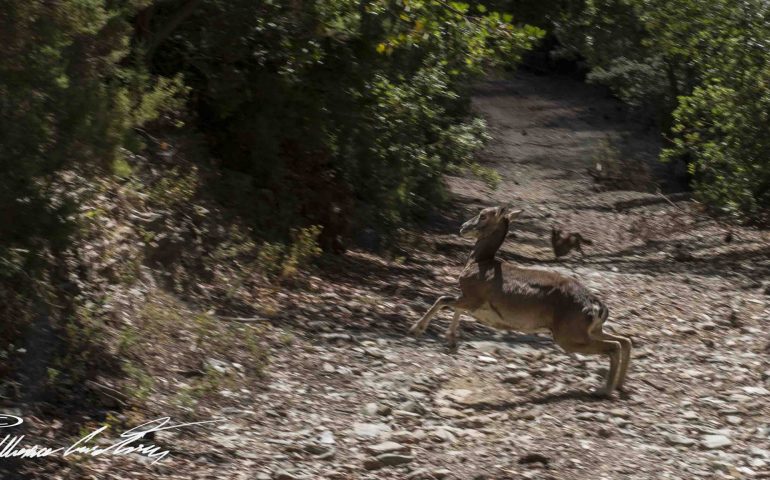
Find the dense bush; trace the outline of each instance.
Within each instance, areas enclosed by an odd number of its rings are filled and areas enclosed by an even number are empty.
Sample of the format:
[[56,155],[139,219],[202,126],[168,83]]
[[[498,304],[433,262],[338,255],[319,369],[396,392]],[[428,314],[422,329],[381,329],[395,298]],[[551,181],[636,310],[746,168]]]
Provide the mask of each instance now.
[[[510,26],[511,18],[465,4],[432,0],[355,2],[348,0],[320,0],[295,2],[205,1],[201,3],[152,56],[153,69],[165,75],[184,74],[191,88],[200,128],[205,130],[214,156],[221,160],[223,196],[245,206],[255,223],[264,233],[285,235],[294,223],[324,225],[322,236],[332,233],[340,215],[353,224],[388,232],[441,198],[440,175],[450,163],[469,162],[483,135],[483,126],[478,121],[468,121],[468,82],[497,61],[513,61],[541,35],[537,28]],[[184,2],[169,2],[155,11],[151,24],[163,25],[178,12]]]
[[[0,214],[0,370],[9,371],[8,362],[16,362],[13,372],[16,381],[23,385],[26,398],[37,399],[56,359],[73,359],[72,378],[86,368],[83,360],[96,348],[91,336],[93,322],[78,305],[79,286],[68,280],[75,267],[69,247],[81,231],[74,220],[84,179],[100,172],[108,174],[116,167],[125,166],[122,147],[135,145],[132,128],[156,119],[162,110],[176,107],[182,91],[179,79],[167,80],[152,77],[142,65],[131,61],[132,18],[142,2],[5,0],[0,13]],[[37,356],[17,361],[13,354],[22,345]]]
[[664,159],[683,155],[690,159],[690,168],[694,178],[696,190],[705,201],[730,213],[742,212],[757,217],[766,216],[770,207],[770,87],[770,71],[766,70],[753,84],[736,87],[725,86],[716,81],[697,88],[691,95],[683,98],[674,114],[675,124],[673,131],[675,135],[673,146],[664,152]]
[[180,90],[178,80],[155,79],[127,60],[133,29],[130,22],[141,2],[72,1],[52,2],[21,0],[4,1],[0,20],[0,168],[3,172],[0,186],[0,276],[11,276],[31,269],[31,264],[44,249],[61,249],[72,232],[65,222],[72,198],[52,191],[50,180],[55,173],[68,167],[82,171],[109,171],[113,163],[120,160],[120,148],[129,144],[132,128],[154,119],[164,108],[173,106]]
[[770,57],[770,5],[761,0],[699,2],[692,0],[586,0],[563,12],[553,27],[563,45],[578,51],[592,67],[589,79],[607,84],[622,99],[635,106],[650,107],[657,113],[665,137],[671,146],[662,153],[665,160],[684,159],[688,163],[696,193],[711,205],[730,213],[758,217],[770,210],[769,184],[770,158],[767,154],[767,139],[770,133],[766,100],[770,92],[767,74]]
[[488,12],[485,6],[439,0],[354,2],[350,0],[275,2],[200,0],[115,2],[104,0],[89,2],[9,2],[1,18],[0,92],[3,99],[0,129],[0,163],[10,174],[1,180],[0,218],[7,227],[0,234],[3,265],[17,264],[17,271],[30,267],[18,252],[39,252],[57,238],[66,242],[69,197],[47,191],[52,176],[65,169],[130,175],[120,149],[140,149],[133,128],[155,120],[163,110],[179,107],[178,100],[188,87],[193,117],[220,169],[222,178],[211,185],[225,201],[241,208],[264,235],[286,238],[293,225],[324,225],[322,236],[347,234],[350,224],[389,231],[441,199],[441,175],[450,164],[470,164],[484,137],[483,124],[468,118],[468,83],[494,63],[515,61],[542,33],[536,28],[511,26],[511,17]]

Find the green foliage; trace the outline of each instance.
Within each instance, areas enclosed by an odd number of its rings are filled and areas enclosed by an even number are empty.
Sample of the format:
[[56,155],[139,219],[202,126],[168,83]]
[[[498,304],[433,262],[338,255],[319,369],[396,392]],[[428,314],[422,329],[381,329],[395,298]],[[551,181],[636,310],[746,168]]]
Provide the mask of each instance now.
[[663,65],[659,58],[650,58],[639,61],[621,57],[610,61],[607,66],[596,66],[588,75],[588,81],[610,85],[616,95],[630,105],[638,108],[649,104],[651,100],[656,107],[663,108],[668,100]]
[[699,2],[691,0],[585,0],[573,9],[564,11],[555,31],[565,45],[571,45],[581,53],[592,68],[589,79],[609,85],[618,96],[632,105],[652,107],[659,113],[662,127],[672,145],[663,152],[663,160],[685,159],[693,176],[693,186],[703,200],[730,213],[754,216],[769,211],[767,139],[770,135],[767,113],[769,52],[766,41],[770,38],[770,4],[761,0]]
[[675,136],[673,146],[664,151],[664,159],[686,156],[691,159],[690,170],[693,175],[696,189],[702,200],[731,214],[760,215],[770,209],[770,86],[770,69],[766,69],[755,83],[739,87],[730,87],[715,83],[696,88],[692,95],[682,98],[674,116],[675,122],[673,130]]
[[155,205],[162,208],[167,208],[172,207],[189,202],[194,196],[198,190],[200,181],[197,169],[191,168],[186,170],[178,167],[172,167],[156,182],[152,185],[148,185],[147,192],[150,202]]
[[113,161],[112,168],[112,172],[117,176],[123,178],[127,178],[131,176],[132,172],[131,167],[125,159],[118,157]]
[[650,36],[640,15],[646,10],[639,8],[641,0],[585,0],[572,3],[570,8],[564,9],[555,24],[554,30],[565,49],[573,50],[583,57],[591,68],[588,79],[608,85],[621,99],[635,106],[649,105],[662,110],[671,99],[671,92],[667,91],[667,73],[662,51],[650,45]]
[[291,246],[284,262],[282,274],[283,277],[290,277],[294,275],[299,267],[306,264],[321,254],[321,250],[317,241],[322,229],[320,226],[312,226],[307,228],[293,230]]
[[271,278],[289,279],[295,275],[300,268],[307,266],[310,262],[322,253],[317,241],[323,227],[317,226],[311,226],[306,228],[292,230],[290,244],[265,242],[260,249],[257,258],[257,266],[262,273]]
[[152,393],[154,388],[155,382],[153,378],[142,366],[130,361],[126,360],[122,366],[123,371],[129,379],[130,384],[126,390],[130,394],[130,398],[137,402],[142,402],[148,399]]
[[[189,88],[185,86],[181,75],[177,75],[172,78],[159,77],[152,80],[146,76],[142,76],[141,91],[141,95],[139,95],[139,100],[131,112],[131,120],[134,125],[143,125],[158,119],[162,113],[179,111],[183,108],[185,96],[189,92]],[[179,122],[175,126],[180,126]]]
[[134,127],[156,118],[165,109],[179,107],[180,94],[184,93],[179,76],[169,80],[151,77],[142,65],[129,60],[133,16],[146,2],[109,2],[105,0],[45,2],[40,0],[11,0],[3,3],[3,13],[0,17],[0,168],[4,173],[0,180],[0,259],[14,257],[13,249],[29,249],[30,254],[25,260],[25,270],[32,271],[34,256],[43,248],[61,249],[73,232],[65,220],[74,208],[72,199],[57,194],[50,189],[52,176],[63,169],[75,169],[82,173],[108,170],[114,165],[117,175],[127,174],[119,155],[119,149],[127,143]]
[[97,366],[105,366],[110,360],[105,354],[107,336],[102,305],[90,302],[85,302],[61,320],[61,324],[48,331],[49,325],[33,334],[47,336],[51,342],[51,348],[47,355],[45,387],[48,392],[61,395],[63,400],[69,399],[67,393],[77,392],[82,395],[82,389],[87,380],[92,380]]
[[265,242],[260,249],[257,258],[256,264],[259,270],[270,278],[274,278],[278,276],[282,269],[283,259],[285,257],[286,247],[283,243],[277,243]]
[[[469,151],[479,144],[479,125],[468,121],[468,81],[496,64],[513,62],[543,34],[538,28],[513,26],[511,16],[489,11],[484,5],[432,0],[314,0],[293,4],[285,2],[218,1],[204,0],[154,55],[151,62],[156,72],[168,77],[183,73],[188,81],[201,127],[206,128],[213,153],[220,158],[226,188],[220,189],[223,200],[245,204],[244,213],[262,233],[285,238],[293,225],[307,223],[327,226],[333,223],[329,212],[338,208],[356,225],[389,231],[442,199],[440,177],[450,163],[465,161]],[[162,25],[178,13],[182,2],[170,2],[157,8],[152,22]]]
[[470,169],[471,173],[483,180],[487,185],[489,187],[493,189],[497,189],[502,179],[501,176],[497,170],[491,168],[485,167],[477,163],[470,164]]

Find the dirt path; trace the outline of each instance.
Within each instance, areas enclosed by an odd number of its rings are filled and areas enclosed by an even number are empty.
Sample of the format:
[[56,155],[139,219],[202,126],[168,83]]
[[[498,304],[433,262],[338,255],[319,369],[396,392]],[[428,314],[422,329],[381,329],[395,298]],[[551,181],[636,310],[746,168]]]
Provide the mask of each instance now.
[[[770,278],[770,234],[738,228],[726,244],[723,228],[695,214],[692,202],[669,204],[652,194],[625,190],[599,192],[587,169],[605,161],[603,169],[643,185],[647,177],[621,161],[628,151],[641,161],[653,159],[657,148],[652,135],[601,92],[570,80],[518,74],[513,80],[490,82],[480,87],[474,105],[488,120],[496,137],[484,157],[504,178],[499,189],[492,191],[475,178],[448,178],[455,207],[416,237],[413,248],[399,263],[354,251],[320,277],[309,279],[309,293],[283,293],[285,323],[268,329],[273,348],[264,391],[228,390],[229,397],[241,405],[218,411],[230,420],[204,439],[184,435],[167,439],[178,452],[154,469],[155,478],[310,479],[469,479],[770,478],[770,362],[768,358],[768,287],[761,282]],[[440,293],[451,292],[470,245],[455,234],[461,221],[482,206],[511,202],[526,209],[501,254],[508,260],[574,275],[605,297],[611,312],[608,328],[632,336],[635,345],[629,378],[629,396],[599,401],[584,394],[600,384],[609,362],[605,358],[564,354],[547,336],[502,334],[464,320],[458,354],[448,354],[441,338],[449,313],[442,314],[419,341],[405,336],[405,331]],[[549,243],[550,226],[557,222],[594,240],[585,257],[554,262]],[[619,147],[621,166],[607,162],[605,140]]]

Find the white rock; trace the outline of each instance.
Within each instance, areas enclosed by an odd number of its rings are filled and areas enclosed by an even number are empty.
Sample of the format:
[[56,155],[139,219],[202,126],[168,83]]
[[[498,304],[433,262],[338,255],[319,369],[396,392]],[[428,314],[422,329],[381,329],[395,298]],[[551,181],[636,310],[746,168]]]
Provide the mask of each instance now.
[[380,464],[387,466],[392,466],[401,465],[413,461],[414,457],[408,455],[396,454],[392,453],[388,453],[377,456],[376,459]]
[[367,445],[366,450],[375,455],[379,455],[387,453],[407,451],[409,448],[401,444],[394,442],[388,441],[374,445],[368,446]]
[[695,440],[682,435],[676,434],[669,434],[665,436],[668,443],[673,445],[692,446],[697,442]]
[[441,442],[453,443],[456,439],[455,435],[446,429],[442,428],[438,428],[429,434],[433,440]]
[[690,410],[686,411],[683,411],[681,416],[685,419],[690,420],[694,420],[699,418],[699,416],[697,412]]
[[377,403],[371,402],[367,403],[364,407],[364,411],[367,415],[372,416],[373,416],[377,415],[379,406]]
[[354,423],[353,428],[353,432],[355,436],[362,438],[375,438],[379,437],[387,432],[390,432],[390,428],[387,424],[381,423]]
[[323,444],[333,444],[335,443],[335,439],[333,433],[327,430],[322,432],[321,433],[318,437],[318,441]]
[[763,387],[745,386],[746,387],[742,387],[743,391],[751,395],[770,395],[770,391]]
[[483,355],[479,355],[477,358],[480,362],[490,364],[497,363],[497,359],[494,358],[490,356]]
[[205,361],[205,366],[212,369],[221,374],[225,374],[229,372],[230,368],[229,363],[209,357]]
[[709,449],[718,449],[726,447],[732,444],[731,440],[725,435],[704,435],[701,439],[701,444],[704,448]]
[[457,418],[464,417],[465,414],[458,410],[452,408],[446,407],[441,407],[436,410],[436,412],[439,416],[447,418]]

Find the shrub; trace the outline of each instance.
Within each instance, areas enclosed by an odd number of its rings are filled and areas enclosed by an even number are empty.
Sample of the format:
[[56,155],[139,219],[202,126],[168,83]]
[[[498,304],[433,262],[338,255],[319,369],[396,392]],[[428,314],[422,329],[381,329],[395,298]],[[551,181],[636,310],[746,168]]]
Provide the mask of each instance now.
[[126,165],[121,159],[121,147],[128,143],[134,127],[155,119],[162,111],[180,107],[181,76],[170,80],[151,77],[141,65],[129,60],[130,42],[133,32],[131,21],[143,2],[114,3],[103,0],[85,2],[70,0],[51,3],[38,0],[11,0],[4,3],[0,23],[0,167],[4,173],[0,181],[0,258],[12,262],[19,252],[27,250],[30,255],[23,260],[27,272],[33,271],[33,257],[46,247],[61,250],[74,232],[66,219],[74,209],[72,196],[58,195],[50,186],[54,174],[66,168],[76,169],[80,175],[90,175],[97,171],[108,172],[114,167],[119,175],[127,175]]
[[322,253],[317,241],[323,227],[316,226],[292,230],[290,244],[264,242],[258,254],[256,263],[260,271],[270,278],[290,279],[302,268],[308,266],[310,262]]
[[670,159],[683,156],[690,159],[690,172],[693,176],[696,192],[702,200],[730,214],[760,215],[770,209],[770,86],[770,70],[765,70],[762,77],[747,85],[738,87],[728,87],[715,82],[696,89],[691,96],[683,97],[674,115],[675,123],[673,130],[675,136],[673,145],[664,151],[663,159]]
[[770,4],[761,0],[699,2],[691,0],[600,0],[578,2],[577,8],[565,10],[555,29],[565,45],[573,45],[587,60],[592,68],[589,79],[607,84],[620,98],[634,106],[652,106],[657,110],[663,132],[669,144],[662,154],[664,161],[682,157],[688,164],[696,194],[708,204],[732,214],[758,218],[769,213],[768,182],[768,70],[770,63],[766,42],[770,35]]
[[[484,130],[479,122],[468,121],[469,105],[468,84],[488,67],[504,62],[513,62],[543,34],[538,28],[513,26],[511,16],[487,11],[485,6],[457,2],[373,0],[361,3],[348,0],[315,0],[300,3],[236,1],[205,0],[151,58],[155,71],[170,78],[182,72],[189,83],[200,128],[206,128],[212,153],[220,159],[225,182],[238,188],[220,188],[223,200],[244,202],[244,212],[263,235],[284,241],[296,225],[318,224],[329,228],[336,210],[357,225],[389,232],[442,200],[441,176],[450,164],[466,162],[481,142]],[[171,1],[167,6],[158,6],[152,21],[162,25],[179,12]]]

